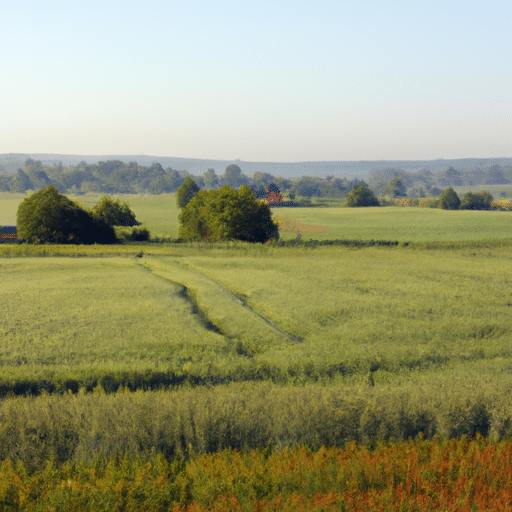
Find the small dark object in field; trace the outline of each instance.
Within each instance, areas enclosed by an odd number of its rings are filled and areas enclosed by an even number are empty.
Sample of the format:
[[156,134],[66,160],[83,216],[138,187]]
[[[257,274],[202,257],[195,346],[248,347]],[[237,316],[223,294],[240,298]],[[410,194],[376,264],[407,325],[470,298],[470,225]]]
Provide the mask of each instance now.
[[143,252],[141,252],[137,254],[136,253],[135,257],[140,258],[144,257],[143,256]]

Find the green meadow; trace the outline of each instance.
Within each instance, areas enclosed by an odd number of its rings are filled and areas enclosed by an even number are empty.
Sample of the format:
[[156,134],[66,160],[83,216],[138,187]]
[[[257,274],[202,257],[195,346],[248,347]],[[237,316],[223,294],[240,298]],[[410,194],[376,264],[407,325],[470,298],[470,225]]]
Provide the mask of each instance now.
[[[298,223],[329,226],[324,233],[301,234],[304,239],[395,240],[412,244],[367,247],[226,243],[152,243],[103,246],[36,246],[8,244],[0,245],[0,432],[0,456],[20,460],[33,469],[53,459],[55,464],[98,456],[163,454],[169,458],[184,458],[225,448],[277,448],[305,444],[311,447],[339,446],[354,440],[371,446],[376,440],[481,434],[499,439],[512,435],[512,410],[508,398],[512,389],[512,239],[507,212],[455,212],[414,208],[299,208],[274,210],[274,215],[291,217]],[[139,219],[155,236],[177,237],[177,211],[174,198],[123,196]],[[82,206],[93,206],[99,197],[79,196]],[[294,239],[296,232],[282,235]]]
[[[303,231],[299,234],[303,240],[331,240],[335,239],[354,240],[384,240],[404,242],[480,242],[484,240],[504,240],[512,238],[512,228],[508,212],[492,211],[448,211],[435,208],[373,207],[368,208],[312,207],[310,208],[276,208],[272,210],[275,218],[295,223],[327,227],[325,231],[315,233]],[[158,196],[142,195],[113,195],[128,204],[135,213],[137,218],[155,237],[175,239],[178,235],[179,225],[178,218],[179,210],[173,193]],[[18,205],[23,200],[24,194],[1,194],[0,224],[14,224]],[[69,197],[84,207],[93,208],[103,194],[87,194]],[[288,240],[296,238],[299,232],[295,230],[280,232],[281,240]]]
[[[319,240],[336,239],[363,240],[395,240],[401,242],[429,242],[480,241],[486,239],[506,239],[512,237],[512,227],[508,212],[494,211],[490,212],[478,211],[448,211],[435,208],[403,207],[370,207],[366,208],[285,208],[272,210],[275,217],[289,219],[297,223],[311,224],[328,227],[326,231],[315,233],[301,233],[302,238]],[[282,233],[283,239],[293,238],[297,233]]]
[[4,258],[0,260],[2,296],[0,300],[2,341],[0,355],[1,372],[0,383],[6,391],[19,380],[26,380],[34,386],[76,380],[78,387],[94,387],[103,377],[132,388],[148,386],[159,379],[163,385],[180,382],[212,383],[259,380],[265,375],[274,382],[293,383],[363,375],[379,369],[378,377],[390,382],[413,371],[478,360],[499,360],[509,365],[511,356],[512,306],[510,248],[450,250],[419,250],[400,248],[253,248],[239,244],[223,249],[169,249],[162,255],[95,257]]

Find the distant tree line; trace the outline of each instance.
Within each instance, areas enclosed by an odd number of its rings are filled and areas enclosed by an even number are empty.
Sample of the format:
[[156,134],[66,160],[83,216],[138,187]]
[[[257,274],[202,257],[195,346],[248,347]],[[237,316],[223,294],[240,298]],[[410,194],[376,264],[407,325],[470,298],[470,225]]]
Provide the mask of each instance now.
[[512,182],[512,166],[502,167],[494,165],[489,168],[480,169],[457,170],[452,167],[438,173],[433,173],[429,170],[423,169],[414,172],[397,169],[379,169],[372,172],[366,181],[370,188],[377,196],[406,197],[414,198],[431,197],[439,197],[446,187],[454,187],[486,185],[505,185]]
[[357,185],[367,185],[376,197],[408,197],[412,198],[439,197],[444,189],[450,186],[504,185],[512,182],[512,166],[502,167],[496,165],[483,169],[456,170],[452,167],[435,174],[425,169],[412,172],[399,169],[376,169],[364,181],[330,176],[324,178],[305,176],[298,178],[285,178],[264,172],[256,172],[250,177],[244,174],[238,165],[229,165],[223,174],[217,174],[214,169],[207,169],[200,175],[194,175],[186,171],[180,171],[169,168],[165,169],[157,162],[149,166],[142,166],[133,161],[128,163],[117,160],[89,164],[82,162],[77,165],[64,167],[61,163],[49,165],[27,158],[24,169],[20,169],[14,174],[0,174],[0,191],[24,193],[28,190],[39,190],[51,184],[61,193],[74,194],[95,193],[112,194],[117,193],[152,194],[175,193],[189,176],[197,185],[200,190],[218,190],[225,184],[237,190],[243,185],[247,185],[257,197],[265,197],[270,191],[285,194],[286,199],[293,200],[297,197],[308,198],[346,198]]
[[60,193],[75,194],[96,193],[159,194],[176,192],[189,176],[200,189],[218,190],[224,185],[228,185],[237,190],[243,185],[247,185],[259,198],[271,191],[289,194],[290,199],[300,196],[305,198],[318,197],[344,197],[362,180],[329,177],[319,178],[304,176],[297,179],[289,179],[263,172],[257,172],[251,177],[243,174],[239,166],[233,164],[227,167],[223,174],[217,174],[212,168],[208,169],[201,175],[194,175],[186,171],[180,171],[169,168],[163,169],[159,163],[155,163],[148,167],[139,165],[135,162],[126,163],[116,160],[91,164],[82,162],[75,166],[62,167],[62,164],[47,165],[29,158],[25,162],[24,169],[19,168],[15,174],[0,174],[0,191],[24,193],[28,190],[39,190],[51,184],[55,186]]

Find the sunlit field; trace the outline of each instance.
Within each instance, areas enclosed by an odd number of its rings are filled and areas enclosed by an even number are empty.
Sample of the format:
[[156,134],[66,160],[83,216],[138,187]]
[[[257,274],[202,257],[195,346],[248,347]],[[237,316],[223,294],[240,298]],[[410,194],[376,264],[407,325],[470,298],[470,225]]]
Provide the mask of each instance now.
[[[447,211],[415,208],[301,208],[272,210],[289,225],[328,226],[327,232],[301,232],[302,239],[391,240],[414,243],[372,247],[221,243],[154,243],[78,246],[0,244],[0,461],[0,504],[40,501],[42,509],[84,510],[101,495],[105,511],[119,505],[147,510],[216,510],[208,505],[225,501],[233,507],[217,510],[280,510],[277,495],[294,510],[352,510],[357,504],[386,506],[390,499],[423,499],[427,510],[438,510],[459,487],[475,489],[460,503],[505,503],[508,475],[498,443],[512,437],[512,339],[512,238],[508,212]],[[177,237],[179,211],[172,196],[122,196],[153,236]],[[443,467],[444,439],[459,438],[448,451],[462,460],[469,449],[481,461],[470,470]],[[409,476],[412,467],[436,489],[446,488],[446,499],[426,489],[414,492]],[[496,493],[488,497],[482,467],[492,466]],[[5,217],[14,214],[20,199],[2,202]],[[81,206],[93,207],[101,195],[76,197]],[[454,485],[438,476],[450,470]],[[412,460],[404,474],[398,460]],[[393,477],[382,476],[392,460]],[[248,473],[242,482],[232,478],[240,472]],[[299,459],[302,477],[294,480]],[[339,461],[325,467],[326,456]],[[281,238],[297,238],[293,229]]]
[[[379,240],[405,242],[445,242],[495,240],[512,240],[511,212],[489,211],[448,211],[436,208],[404,207],[335,208],[272,208],[273,216],[285,229],[280,230],[281,240],[295,239],[299,233],[303,240],[326,240],[333,239],[356,240]],[[136,215],[137,219],[150,231],[152,236],[175,239],[178,235],[179,226],[178,217],[180,210],[177,206],[174,194],[165,194],[160,196],[142,195],[112,195],[129,205]],[[15,224],[17,206],[24,196],[20,194],[2,194],[0,198],[0,224]],[[81,196],[68,196],[86,208],[92,208],[99,200],[102,194],[88,194]],[[328,229],[319,232],[302,228],[302,224]]]
[[[328,227],[326,231],[315,233],[301,232],[302,239],[394,240],[402,242],[466,241],[492,239],[512,239],[512,226],[510,212],[490,211],[449,211],[435,208],[403,207],[370,207],[368,208],[290,208],[274,209],[273,213],[276,218],[290,219],[297,223],[304,223]],[[282,239],[293,238],[298,232],[281,232]]]

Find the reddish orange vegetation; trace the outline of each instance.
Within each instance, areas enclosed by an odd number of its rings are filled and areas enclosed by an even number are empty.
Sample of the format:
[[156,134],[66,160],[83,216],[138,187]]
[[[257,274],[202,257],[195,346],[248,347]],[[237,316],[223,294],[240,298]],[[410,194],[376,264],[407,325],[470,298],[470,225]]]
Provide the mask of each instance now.
[[394,443],[381,443],[372,451],[352,443],[344,449],[322,448],[316,453],[303,446],[274,452],[267,449],[254,450],[248,453],[231,450],[200,456],[188,463],[167,462],[162,456],[154,456],[149,463],[137,458],[111,461],[102,469],[93,462],[77,465],[66,464],[59,469],[48,468],[29,476],[21,464],[14,465],[8,460],[0,464],[0,503],[5,509],[22,511],[39,510],[102,510],[198,512],[227,511],[251,512],[284,511],[296,512],[373,510],[378,511],[432,511],[471,512],[475,510],[512,511],[512,440],[495,444],[478,435],[475,439],[423,440]]

